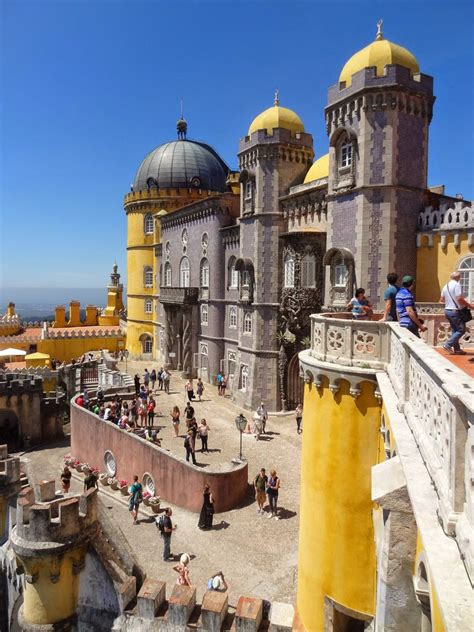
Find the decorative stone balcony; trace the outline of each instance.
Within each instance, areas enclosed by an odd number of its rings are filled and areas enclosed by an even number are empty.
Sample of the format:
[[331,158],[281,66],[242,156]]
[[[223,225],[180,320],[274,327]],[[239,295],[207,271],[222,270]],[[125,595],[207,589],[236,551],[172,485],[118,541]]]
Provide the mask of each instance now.
[[192,305],[197,304],[199,293],[199,288],[195,287],[169,287],[161,286],[159,298],[160,302],[164,304],[187,305]]

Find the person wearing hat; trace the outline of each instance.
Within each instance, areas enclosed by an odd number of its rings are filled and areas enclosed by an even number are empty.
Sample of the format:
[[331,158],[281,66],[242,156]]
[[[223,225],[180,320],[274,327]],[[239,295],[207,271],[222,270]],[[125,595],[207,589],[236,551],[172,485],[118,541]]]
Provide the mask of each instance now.
[[172,568],[178,573],[178,577],[176,583],[177,585],[193,587],[190,579],[188,565],[190,561],[190,557],[187,553],[183,553],[180,558],[180,563]]
[[406,328],[417,337],[420,338],[419,331],[423,332],[427,330],[422,320],[418,318],[414,298],[412,292],[415,280],[412,276],[407,275],[402,278],[402,286],[396,295],[396,307],[400,326]]
[[221,570],[219,573],[218,573],[208,580],[208,590],[220,592],[224,592],[228,590],[228,585]]

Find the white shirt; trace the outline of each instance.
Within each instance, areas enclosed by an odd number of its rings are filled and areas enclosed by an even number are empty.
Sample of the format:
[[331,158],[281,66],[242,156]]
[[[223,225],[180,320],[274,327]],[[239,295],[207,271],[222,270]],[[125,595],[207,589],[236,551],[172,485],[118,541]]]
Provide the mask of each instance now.
[[454,310],[461,309],[461,305],[459,302],[459,298],[462,294],[461,286],[459,282],[453,279],[448,282],[443,288],[441,294],[444,299],[445,303],[445,309]]

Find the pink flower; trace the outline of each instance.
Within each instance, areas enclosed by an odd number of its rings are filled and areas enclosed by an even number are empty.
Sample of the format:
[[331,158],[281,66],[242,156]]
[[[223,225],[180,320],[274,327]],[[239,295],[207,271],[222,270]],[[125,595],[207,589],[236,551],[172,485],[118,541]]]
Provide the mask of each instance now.
[[128,485],[128,481],[124,480],[120,480],[120,487],[124,487]]

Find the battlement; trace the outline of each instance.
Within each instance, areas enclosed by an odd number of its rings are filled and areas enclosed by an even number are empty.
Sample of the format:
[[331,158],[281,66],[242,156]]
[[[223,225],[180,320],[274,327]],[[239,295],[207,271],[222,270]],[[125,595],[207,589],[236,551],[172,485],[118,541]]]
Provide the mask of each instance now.
[[0,396],[5,396],[10,397],[14,395],[18,396],[25,394],[32,395],[35,393],[43,394],[43,381],[42,377],[32,376],[26,376],[23,380],[17,379],[16,374],[6,373],[0,375]]
[[215,194],[214,192],[201,189],[160,189],[156,187],[149,188],[151,189],[128,192],[124,197],[124,205],[126,205],[134,202],[158,200],[164,198],[178,198],[187,196],[194,199],[194,198],[199,197],[206,198]]
[[8,445],[0,445],[0,490],[3,488],[19,482],[20,480],[20,457],[9,457],[8,452]]
[[85,328],[78,327],[69,331],[57,331],[53,329],[49,329],[43,339],[65,339],[90,338],[94,339],[101,338],[108,338],[121,337],[122,333],[119,326],[117,326],[110,329],[99,329],[89,330]]
[[250,136],[246,136],[239,141],[239,150],[238,155],[257,145],[281,144],[286,146],[292,145],[301,150],[309,150],[313,155],[313,144],[312,135],[304,132],[293,132],[284,128],[274,128],[271,135],[264,129],[253,132]]
[[463,229],[474,228],[474,209],[468,201],[460,200],[453,203],[444,202],[439,204],[439,208],[434,208],[433,206],[429,206],[420,211],[418,219],[418,230],[421,231]]
[[[36,493],[30,488],[25,489],[19,494],[17,502],[17,521],[16,532],[18,536],[29,543],[29,548],[33,549],[37,543],[44,543],[69,544],[84,535],[87,529],[97,523],[97,489],[89,490],[83,494],[66,498],[56,498],[55,491],[56,484],[54,480],[49,481],[43,481],[37,486]],[[23,541],[21,547],[26,548]]]

